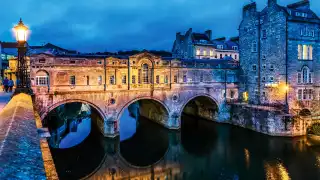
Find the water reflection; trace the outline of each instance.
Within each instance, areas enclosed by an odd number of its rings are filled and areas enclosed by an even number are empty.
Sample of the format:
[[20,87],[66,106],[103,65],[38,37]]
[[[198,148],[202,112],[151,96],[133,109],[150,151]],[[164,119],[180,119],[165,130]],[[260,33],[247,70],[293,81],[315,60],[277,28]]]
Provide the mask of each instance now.
[[[270,180],[305,179],[311,180],[320,178],[320,148],[308,147],[304,138],[279,138],[266,136],[252,131],[224,124],[218,124],[187,116],[182,116],[182,128],[180,132],[168,130],[142,117],[132,117],[131,111],[124,113],[127,119],[136,121],[127,122],[128,127],[121,127],[119,131],[124,130],[119,139],[108,139],[103,137],[93,123],[89,136],[81,143],[73,148],[65,149],[51,149],[56,164],[60,179],[77,179],[85,177],[89,179],[188,179],[216,179],[220,180],[231,179],[243,179],[247,180],[266,179]],[[122,123],[126,120],[121,119]]]

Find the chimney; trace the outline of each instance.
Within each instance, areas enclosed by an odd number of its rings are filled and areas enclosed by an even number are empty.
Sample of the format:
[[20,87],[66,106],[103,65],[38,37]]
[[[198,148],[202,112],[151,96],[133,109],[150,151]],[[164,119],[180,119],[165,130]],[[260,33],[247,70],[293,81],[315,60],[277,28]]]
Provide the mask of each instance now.
[[181,34],[182,33],[178,32],[176,34],[176,40],[180,40],[180,36]]
[[212,31],[211,30],[207,30],[206,32],[205,30],[205,33],[209,39],[210,41],[212,37]]

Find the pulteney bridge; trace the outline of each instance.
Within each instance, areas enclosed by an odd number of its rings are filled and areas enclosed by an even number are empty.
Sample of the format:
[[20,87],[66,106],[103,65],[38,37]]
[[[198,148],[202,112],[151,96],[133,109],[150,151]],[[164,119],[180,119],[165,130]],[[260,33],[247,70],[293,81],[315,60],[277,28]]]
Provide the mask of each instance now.
[[88,104],[97,111],[100,116],[97,121],[98,125],[105,136],[112,137],[119,135],[119,120],[124,110],[131,104],[138,101],[141,107],[145,107],[140,113],[144,116],[157,122],[171,129],[180,129],[180,118],[183,111],[209,119],[219,121],[223,121],[229,118],[229,113],[225,102],[229,99],[237,99],[238,95],[237,84],[236,85],[237,77],[238,62],[230,60],[186,60],[167,58],[162,58],[146,52],[127,57],[80,55],[73,55],[35,54],[31,56],[31,78],[32,88],[36,96],[35,103],[43,120],[51,111],[62,104],[73,102],[80,102]]

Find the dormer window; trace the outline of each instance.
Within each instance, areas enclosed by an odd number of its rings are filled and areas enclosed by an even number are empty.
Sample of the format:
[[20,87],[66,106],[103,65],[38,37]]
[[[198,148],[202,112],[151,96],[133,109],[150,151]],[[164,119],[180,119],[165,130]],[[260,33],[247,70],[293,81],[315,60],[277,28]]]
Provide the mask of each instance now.
[[233,51],[234,50],[238,50],[238,47],[236,46],[232,46]]
[[219,49],[223,49],[223,45],[217,45],[218,50]]

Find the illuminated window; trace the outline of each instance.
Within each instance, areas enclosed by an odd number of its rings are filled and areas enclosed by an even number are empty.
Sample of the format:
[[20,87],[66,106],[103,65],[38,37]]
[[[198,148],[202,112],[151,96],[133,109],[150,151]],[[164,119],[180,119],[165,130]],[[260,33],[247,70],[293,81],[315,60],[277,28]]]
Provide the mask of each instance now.
[[302,54],[303,50],[302,45],[299,44],[298,47],[298,59],[302,59]]
[[126,84],[127,80],[127,79],[126,75],[123,75],[122,78],[122,84]]
[[311,60],[313,59],[313,48],[310,44],[308,47],[308,59]]
[[138,72],[138,84],[141,84],[141,69],[139,69]]
[[147,64],[143,64],[142,69],[142,73],[143,83],[148,84],[149,82],[149,68]]
[[200,53],[200,49],[197,49],[196,51],[196,55],[198,55],[199,57]]
[[206,50],[203,50],[203,55],[206,56],[207,54]]
[[76,83],[76,81],[75,76],[70,76],[70,77],[69,81],[70,85],[75,85]]
[[177,75],[175,75],[174,78],[174,83],[177,83],[178,81]]
[[160,82],[159,83],[160,79],[159,75],[157,75],[156,78],[156,84],[159,84]]
[[132,83],[135,84],[136,82],[136,76],[134,74],[132,77]]
[[307,45],[303,45],[303,59],[306,60],[308,59],[308,46]]
[[102,83],[102,76],[98,76],[98,84],[101,85]]
[[210,50],[210,55],[212,58],[213,54],[213,50]]

